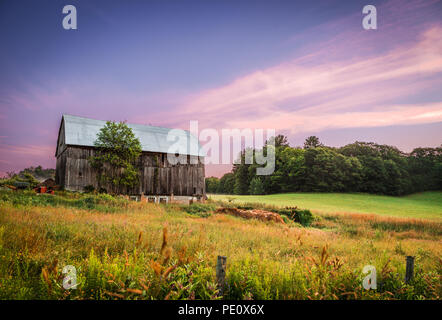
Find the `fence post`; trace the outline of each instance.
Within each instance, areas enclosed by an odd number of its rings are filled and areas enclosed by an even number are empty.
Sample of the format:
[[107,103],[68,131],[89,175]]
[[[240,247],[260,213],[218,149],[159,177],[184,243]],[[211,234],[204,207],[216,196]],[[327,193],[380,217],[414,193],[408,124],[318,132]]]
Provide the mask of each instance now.
[[413,278],[414,274],[414,262],[415,258],[412,256],[407,256],[406,259],[406,268],[405,279],[405,283],[409,283]]
[[224,293],[225,282],[226,268],[226,261],[227,257],[225,256],[218,256],[217,260],[216,271],[216,278],[219,291],[219,296],[222,296]]

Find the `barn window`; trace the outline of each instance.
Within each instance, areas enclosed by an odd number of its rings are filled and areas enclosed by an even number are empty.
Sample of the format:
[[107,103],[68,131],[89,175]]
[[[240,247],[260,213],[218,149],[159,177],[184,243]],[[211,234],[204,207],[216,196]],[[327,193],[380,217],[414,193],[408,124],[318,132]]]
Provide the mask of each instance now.
[[79,177],[82,177],[82,172],[79,172]]
[[196,187],[193,188],[193,193],[196,194]]
[[165,156],[166,155],[162,154],[162,166],[165,166]]

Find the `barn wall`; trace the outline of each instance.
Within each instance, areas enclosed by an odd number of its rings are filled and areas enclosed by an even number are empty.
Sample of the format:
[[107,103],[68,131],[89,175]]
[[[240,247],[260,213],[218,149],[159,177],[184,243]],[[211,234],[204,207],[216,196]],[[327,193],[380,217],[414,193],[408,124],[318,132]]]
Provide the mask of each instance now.
[[64,186],[66,181],[65,182],[66,168],[66,155],[67,154],[63,153],[59,155],[58,156],[56,162],[56,166],[55,181],[57,185]]
[[65,142],[65,128],[64,121],[62,121],[60,126],[59,133],[57,141],[56,156],[57,157],[62,153],[63,153],[66,147]]
[[[198,161],[198,157],[187,156],[188,164],[179,164],[173,165],[168,162],[166,154],[161,153],[143,152],[138,161],[139,174],[140,180],[139,185],[131,190],[126,190],[126,193],[133,194],[138,194],[143,193],[147,195],[171,195],[169,194],[188,196],[199,194],[205,195],[204,168],[204,164]],[[82,191],[86,185],[92,185],[96,188],[98,188],[97,174],[90,164],[88,159],[95,154],[95,149],[89,147],[67,146],[63,153],[59,154],[57,158],[57,162],[56,175],[57,183],[65,187],[65,189],[75,191]],[[111,185],[103,186],[108,192],[116,192]]]

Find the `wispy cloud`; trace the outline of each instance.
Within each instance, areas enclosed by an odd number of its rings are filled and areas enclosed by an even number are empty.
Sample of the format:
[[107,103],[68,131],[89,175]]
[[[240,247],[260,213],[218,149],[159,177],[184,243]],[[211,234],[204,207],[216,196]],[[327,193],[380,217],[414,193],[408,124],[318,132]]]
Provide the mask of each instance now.
[[436,24],[421,33],[419,40],[415,43],[398,46],[386,53],[349,61],[321,61],[315,65],[308,59],[301,57],[264,70],[260,70],[235,80],[228,85],[203,92],[184,105],[183,119],[198,114],[199,119],[209,125],[223,125],[233,127],[269,127],[292,132],[322,130],[330,128],[364,127],[438,122],[442,120],[442,103],[424,103],[410,104],[398,103],[407,97],[441,85],[442,59],[442,26]]
[[16,146],[12,145],[0,144],[0,153],[5,154],[18,154],[24,156],[45,156],[50,152],[55,153],[55,146],[38,146],[32,145]]

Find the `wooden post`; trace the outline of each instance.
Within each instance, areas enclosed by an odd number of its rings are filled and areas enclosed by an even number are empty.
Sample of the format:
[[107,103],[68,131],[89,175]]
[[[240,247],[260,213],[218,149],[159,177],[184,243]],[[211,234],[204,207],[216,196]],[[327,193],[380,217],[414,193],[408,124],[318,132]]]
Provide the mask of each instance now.
[[407,256],[406,259],[406,270],[405,279],[405,283],[409,283],[413,278],[414,274],[414,262],[415,258],[412,256]]
[[218,256],[217,260],[216,271],[216,275],[217,283],[219,291],[219,296],[222,296],[224,293],[225,285],[226,265],[226,261],[227,257],[223,256]]

